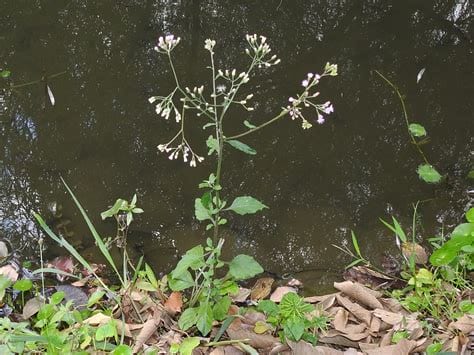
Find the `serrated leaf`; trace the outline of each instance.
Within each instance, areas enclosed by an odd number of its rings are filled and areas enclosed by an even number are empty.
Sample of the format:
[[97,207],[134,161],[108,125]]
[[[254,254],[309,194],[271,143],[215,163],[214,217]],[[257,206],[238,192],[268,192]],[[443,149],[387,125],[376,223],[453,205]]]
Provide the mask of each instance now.
[[226,210],[231,210],[235,212],[240,215],[250,214],[254,214],[258,211],[268,207],[256,199],[250,196],[240,196],[235,199],[232,203]]
[[236,149],[241,151],[247,154],[251,155],[255,155],[257,154],[256,150],[252,148],[246,144],[237,140],[227,140],[226,142]]
[[252,129],[256,128],[257,127],[249,122],[250,121],[244,120],[243,124],[244,122],[244,124],[247,128]]
[[209,149],[208,154],[209,155],[216,151],[216,152],[219,151],[219,147],[217,139],[210,135],[206,141],[206,144]]
[[427,164],[423,164],[419,166],[417,170],[419,177],[423,180],[428,183],[436,183],[440,182],[442,177],[432,165]]
[[409,130],[412,135],[416,137],[421,137],[426,136],[427,133],[425,128],[421,125],[417,123],[411,123],[409,126]]
[[192,326],[196,324],[197,320],[198,313],[198,309],[196,308],[187,308],[181,315],[178,321],[178,325],[181,330],[185,331],[192,327]]
[[252,257],[244,254],[240,254],[235,257],[229,264],[229,274],[237,280],[243,280],[251,278],[263,272],[264,270],[256,260]]

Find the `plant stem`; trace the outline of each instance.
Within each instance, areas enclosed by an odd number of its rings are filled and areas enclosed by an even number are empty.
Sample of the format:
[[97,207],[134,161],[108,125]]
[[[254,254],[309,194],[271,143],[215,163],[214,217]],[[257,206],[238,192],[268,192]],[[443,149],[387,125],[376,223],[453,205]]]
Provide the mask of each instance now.
[[411,141],[415,146],[426,164],[430,164],[422,150],[420,146],[414,137],[411,133],[409,129],[410,123],[408,119],[408,116],[404,99],[397,87],[391,81],[378,71],[374,70],[389,86],[391,86],[399,98],[399,99],[401,103],[405,121],[410,138]]
[[227,137],[226,136],[225,141],[239,138],[255,132],[266,126],[271,124],[275,122],[285,116],[288,112],[286,109],[283,109],[278,115],[266,122],[258,126],[247,131],[233,136]]
[[46,79],[53,78],[58,76],[63,75],[67,73],[67,71],[61,71],[63,72],[56,73],[49,76],[44,77],[38,80],[36,80],[20,84],[14,85],[10,85],[10,89],[15,89],[31,85],[39,83],[46,80]]
[[229,345],[239,343],[243,343],[248,342],[251,340],[249,339],[236,339],[234,340],[226,340],[222,341],[210,342],[206,344],[204,344],[204,346],[209,347],[218,346]]

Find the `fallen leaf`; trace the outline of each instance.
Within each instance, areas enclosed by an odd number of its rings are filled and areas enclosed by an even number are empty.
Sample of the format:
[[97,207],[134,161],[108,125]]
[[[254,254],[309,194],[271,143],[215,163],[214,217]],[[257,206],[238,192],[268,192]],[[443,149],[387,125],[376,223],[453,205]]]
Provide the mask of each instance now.
[[[52,268],[54,268],[67,273],[73,274],[75,270],[75,265],[73,260],[71,256],[60,256],[55,258],[51,261],[52,262],[47,263],[47,267]],[[66,277],[68,276],[57,274],[56,274],[56,278],[61,282],[68,278]]]
[[217,347],[208,354],[211,355],[242,355],[247,354],[234,346],[220,346],[218,347]]
[[416,243],[408,242],[406,242],[401,245],[401,249],[402,253],[407,260],[409,260],[410,259],[412,255],[414,255],[415,263],[418,264],[426,264],[428,261],[428,255],[425,249],[420,245]]
[[366,287],[354,282],[348,281],[339,283],[335,282],[334,287],[348,296],[361,303],[362,304],[374,309],[378,308],[383,309],[383,305],[376,299],[382,296],[381,292],[373,291]]
[[268,334],[256,334],[253,330],[253,326],[249,325],[239,322],[234,321],[229,327],[226,332],[231,340],[249,339],[248,344],[253,347],[259,349],[264,349],[271,348],[280,343],[278,339]]
[[300,280],[293,278],[287,282],[287,286],[293,287],[300,288],[304,285],[303,284]]
[[161,320],[161,315],[159,314],[157,315],[149,318],[143,325],[143,327],[137,337],[135,343],[133,347],[133,353],[138,353],[141,349],[142,351],[142,347],[147,341],[156,331],[157,330]]
[[279,286],[281,287],[277,287],[270,297],[270,300],[274,302],[279,303],[285,294],[292,292],[295,293],[297,292],[295,288],[290,287],[286,286]]
[[394,325],[399,324],[403,319],[403,315],[397,313],[391,312],[381,309],[377,309],[373,311],[373,315],[378,318],[382,320],[384,322],[393,326]]
[[251,294],[251,290],[249,289],[240,287],[239,290],[238,294],[234,296],[231,296],[232,301],[236,303],[241,303],[245,302],[250,295]]
[[348,310],[353,316],[362,321],[368,326],[370,326],[371,319],[372,317],[371,312],[356,303],[351,302],[350,300],[342,296],[337,295],[336,298],[339,304]]
[[263,334],[272,328],[271,327],[269,324],[268,324],[262,321],[257,321],[255,324],[254,328],[254,332],[257,334]]
[[295,342],[291,341],[288,341],[288,344],[292,351],[294,355],[344,355],[345,352],[324,346],[314,346],[304,341]]
[[379,348],[366,351],[367,355],[409,355],[412,350],[416,347],[416,342],[410,340],[402,339],[396,345],[383,346]]
[[335,315],[333,322],[334,328],[339,331],[344,332],[345,329],[348,321],[348,313],[346,309],[340,308]]
[[466,314],[461,317],[461,318],[454,322],[452,322],[448,325],[448,329],[457,330],[458,330],[467,335],[468,335],[472,332],[474,332],[474,315],[470,315]]
[[25,320],[29,319],[31,317],[37,313],[43,304],[43,302],[37,297],[28,300],[24,305],[22,315]]
[[165,309],[171,316],[175,316],[176,314],[181,312],[182,307],[183,303],[182,298],[182,294],[179,292],[172,292],[168,298],[164,305]]
[[16,282],[19,276],[19,275],[15,268],[11,265],[6,265],[1,267],[0,268],[0,275],[2,275],[8,278],[13,282]]

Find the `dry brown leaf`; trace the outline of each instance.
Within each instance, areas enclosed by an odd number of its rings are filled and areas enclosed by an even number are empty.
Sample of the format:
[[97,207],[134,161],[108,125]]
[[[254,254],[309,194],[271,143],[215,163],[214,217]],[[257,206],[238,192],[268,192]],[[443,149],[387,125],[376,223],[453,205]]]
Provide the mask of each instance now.
[[383,307],[381,303],[376,298],[381,297],[381,293],[376,291],[371,290],[363,285],[349,281],[339,283],[335,282],[334,287],[345,294],[345,295],[349,296],[362,304],[374,309],[378,308],[382,309]]
[[84,320],[83,323],[88,324],[94,326],[99,326],[108,323],[112,318],[102,313],[96,313],[96,314]]
[[352,341],[340,334],[331,333],[331,334],[326,335],[322,336],[321,335],[317,342],[328,344],[337,345],[342,346],[348,348],[354,348],[358,347],[358,342]]
[[384,322],[393,326],[394,325],[399,324],[403,319],[403,315],[397,313],[386,311],[382,309],[376,309],[372,312],[374,316],[380,319]]
[[171,316],[175,316],[176,314],[181,312],[182,307],[183,305],[182,296],[183,295],[179,292],[175,292],[177,291],[171,293],[164,305],[165,309]]
[[37,313],[43,304],[43,302],[37,297],[36,297],[27,301],[24,306],[23,309],[22,315],[25,320],[29,319],[32,316]]
[[344,307],[358,319],[362,321],[368,326],[370,326],[372,316],[370,311],[369,311],[356,303],[351,302],[350,300],[342,296],[336,296],[336,298],[339,304]]
[[407,315],[409,314],[398,301],[392,298],[380,298],[379,300],[382,304],[384,309],[392,312],[399,313],[403,315]]
[[272,348],[276,345],[280,344],[279,340],[271,335],[265,334],[256,334],[253,330],[253,326],[240,322],[235,322],[239,319],[236,319],[229,327],[227,330],[227,334],[231,340],[245,339],[249,339],[248,344],[253,347],[257,349],[265,349]]
[[211,351],[209,354],[210,355],[243,355],[246,353],[233,346],[219,346]]
[[371,334],[378,334],[380,330],[381,324],[382,323],[380,319],[376,317],[372,317],[369,329],[370,329]]
[[292,292],[295,293],[297,292],[295,288],[290,287],[286,286],[280,286],[282,287],[277,287],[270,297],[270,300],[274,302],[279,303],[285,294]]
[[89,277],[84,277],[86,278],[83,278],[77,281],[71,283],[72,286],[79,287],[83,287],[88,283],[89,279]]
[[383,335],[379,343],[379,346],[382,347],[391,345],[392,341],[392,338],[395,331],[392,329],[391,328],[388,332]]
[[266,317],[263,313],[251,310],[250,310],[246,312],[242,320],[245,323],[251,325],[255,325],[258,321],[264,322],[266,321]]
[[143,327],[137,337],[133,349],[133,353],[139,352],[142,348],[142,347],[147,341],[156,331],[160,323],[161,319],[161,313],[157,313],[157,314],[149,318],[143,325]]
[[339,331],[344,332],[348,321],[348,313],[346,309],[340,308],[337,312],[334,317],[333,324],[335,329]]
[[310,303],[316,303],[325,302],[328,298],[331,299],[335,299],[336,294],[337,295],[341,293],[339,292],[335,293],[329,294],[328,295],[316,296],[305,297],[304,300],[305,302]]
[[8,278],[13,282],[16,282],[19,276],[19,275],[15,268],[11,265],[6,265],[1,267],[0,268],[0,275],[2,275]]
[[367,343],[359,342],[359,347],[365,354],[368,350],[372,350],[375,349],[379,347],[379,345],[374,343]]
[[231,296],[232,301],[236,303],[242,303],[246,301],[250,295],[251,291],[250,289],[240,287],[238,292],[237,295],[233,296]]
[[467,335],[474,331],[474,315],[470,315],[466,314],[461,317],[461,318],[454,322],[452,322],[448,325],[448,329],[454,330],[458,330]]
[[314,346],[304,341],[294,342],[292,341],[288,341],[288,344],[292,351],[294,355],[344,355],[345,352],[324,346]]
[[402,339],[398,343],[394,345],[382,346],[376,349],[368,350],[366,351],[367,355],[409,355],[412,350],[416,347],[416,342],[411,340]]

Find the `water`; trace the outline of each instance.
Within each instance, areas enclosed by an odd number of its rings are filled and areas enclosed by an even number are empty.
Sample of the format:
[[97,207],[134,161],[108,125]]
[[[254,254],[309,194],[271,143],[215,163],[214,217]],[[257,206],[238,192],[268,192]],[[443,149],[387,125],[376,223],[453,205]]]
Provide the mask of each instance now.
[[[243,118],[258,123],[272,116],[298,89],[307,72],[318,72],[327,61],[338,63],[340,75],[321,84],[322,99],[331,98],[337,111],[325,124],[303,132],[299,123],[286,119],[244,140],[259,152],[255,157],[228,150],[225,157],[223,178],[226,196],[253,195],[271,207],[254,217],[229,216],[226,255],[241,253],[253,254],[269,271],[281,274],[291,272],[304,278],[307,286],[316,290],[328,285],[351,259],[330,245],[350,245],[350,228],[357,232],[363,253],[377,263],[383,252],[397,253],[393,238],[377,219],[394,214],[406,227],[411,224],[412,204],[421,199],[420,216],[426,237],[455,224],[470,201],[466,192],[474,183],[465,176],[473,165],[473,137],[472,14],[468,1],[406,2],[369,1],[148,1],[0,1],[0,68],[9,69],[13,74],[0,85],[25,83],[65,71],[48,81],[57,105],[50,106],[43,82],[1,92],[1,140],[0,233],[11,241],[20,257],[36,259],[38,230],[31,219],[31,210],[41,211],[52,224],[66,221],[69,240],[92,259],[98,255],[92,239],[59,180],[60,175],[69,183],[104,236],[114,234],[113,221],[101,222],[98,214],[119,197],[130,199],[135,192],[145,213],[133,225],[129,243],[134,256],[144,252],[148,262],[163,272],[168,271],[180,253],[203,240],[204,231],[193,218],[193,202],[198,193],[197,185],[214,166],[209,160],[195,169],[157,154],[157,144],[169,141],[176,129],[176,124],[159,119],[147,100],[151,95],[164,94],[172,87],[172,79],[165,59],[152,50],[159,35],[171,32],[183,38],[175,54],[178,71],[189,86],[206,82],[204,39],[217,39],[218,67],[243,68],[246,60],[242,54],[246,32],[266,35],[274,51],[282,60],[282,65],[266,74],[261,73],[250,88],[256,95],[257,109],[253,113],[232,112],[226,127],[231,132],[241,132]],[[422,147],[433,165],[447,177],[443,185],[425,185],[414,172],[421,161],[409,140],[398,99],[386,84],[372,72],[376,68],[397,84],[405,96],[410,119],[425,125],[431,142]],[[196,120],[197,127],[189,131],[200,154],[205,154],[201,121]],[[46,207],[53,202],[63,206],[60,218],[54,218]],[[66,253],[48,241],[47,257]],[[427,70],[418,85],[415,77],[423,67]]]

